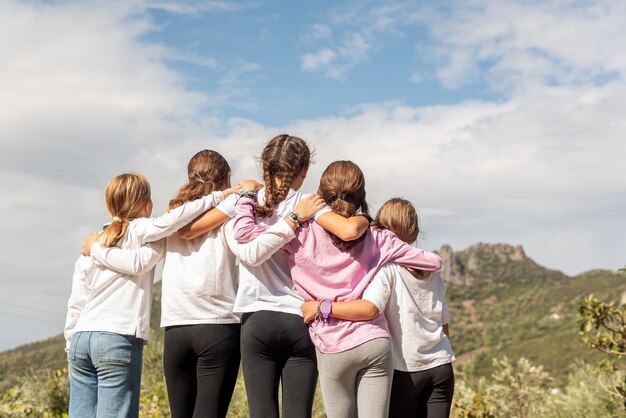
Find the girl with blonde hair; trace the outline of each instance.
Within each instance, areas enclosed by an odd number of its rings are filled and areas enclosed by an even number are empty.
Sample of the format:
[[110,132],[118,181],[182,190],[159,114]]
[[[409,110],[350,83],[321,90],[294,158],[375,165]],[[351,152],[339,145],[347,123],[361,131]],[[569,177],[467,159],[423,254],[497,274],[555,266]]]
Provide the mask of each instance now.
[[[117,176],[108,183],[105,192],[106,205],[112,217],[111,222],[97,237],[90,250],[101,253],[101,258],[123,268],[112,268],[110,264],[96,261],[90,257],[82,256],[76,262],[64,333],[67,343],[70,380],[70,417],[138,417],[143,345],[148,342],[154,267],[164,254],[164,242],[159,240],[171,234],[223,200],[223,193],[217,192],[185,204],[157,218],[148,218],[152,210],[150,185],[142,174],[126,173]],[[129,259],[115,252],[116,247],[136,251],[135,257]]]

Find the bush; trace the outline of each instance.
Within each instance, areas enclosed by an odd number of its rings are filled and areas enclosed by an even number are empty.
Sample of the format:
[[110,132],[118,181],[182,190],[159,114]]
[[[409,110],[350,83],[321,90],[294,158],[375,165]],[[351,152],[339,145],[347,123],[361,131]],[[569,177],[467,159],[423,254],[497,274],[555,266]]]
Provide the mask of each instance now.
[[19,379],[16,386],[7,391],[0,402],[0,417],[20,417],[63,418],[68,416],[69,396],[69,381],[67,367],[53,372],[46,370],[37,371]]

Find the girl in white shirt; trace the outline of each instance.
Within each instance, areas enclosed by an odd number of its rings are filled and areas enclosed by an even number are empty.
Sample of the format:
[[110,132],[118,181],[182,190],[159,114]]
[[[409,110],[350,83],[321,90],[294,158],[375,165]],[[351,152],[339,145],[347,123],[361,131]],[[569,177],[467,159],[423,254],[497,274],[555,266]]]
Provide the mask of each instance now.
[[223,200],[223,193],[215,193],[182,206],[158,218],[147,218],[152,210],[150,186],[146,178],[140,174],[128,173],[117,176],[110,181],[105,191],[107,207],[112,216],[112,222],[99,235],[92,248],[105,254],[114,246],[137,250],[143,263],[138,263],[128,260],[124,269],[115,271],[104,264],[98,264],[88,257],[81,257],[76,263],[65,328],[70,376],[70,417],[138,417],[143,345],[148,341],[154,266],[163,255],[164,244],[160,239],[171,234]]

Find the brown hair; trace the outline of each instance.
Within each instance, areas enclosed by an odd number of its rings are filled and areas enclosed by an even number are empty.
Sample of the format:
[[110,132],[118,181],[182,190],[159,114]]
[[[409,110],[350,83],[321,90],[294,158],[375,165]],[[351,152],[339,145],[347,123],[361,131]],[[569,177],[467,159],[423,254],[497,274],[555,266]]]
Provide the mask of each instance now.
[[180,188],[177,194],[169,203],[169,208],[171,209],[190,201],[198,199],[224,187],[228,181],[228,177],[231,171],[230,166],[222,155],[215,151],[211,150],[202,150],[195,154],[190,160],[187,167],[188,175],[188,182]]
[[[360,210],[361,214],[369,218],[369,209],[366,201],[365,182],[364,176],[360,168],[354,162],[346,160],[340,160],[330,164],[323,173],[320,179],[320,184],[317,192],[331,208],[335,212],[347,218],[356,214]],[[344,241],[337,237],[333,234],[329,233],[335,245],[342,250],[346,250],[354,246],[360,239],[352,241]],[[364,233],[361,238],[365,237]]]
[[[262,164],[263,174],[263,180],[265,184],[265,205],[256,205],[254,210],[256,215],[262,218],[271,216],[275,206],[284,200],[294,180],[301,171],[309,166],[311,159],[311,152],[307,144],[303,139],[285,134],[281,134],[271,139],[265,147],[260,158]],[[276,179],[280,179],[281,184],[278,186]]]
[[114,246],[125,233],[130,221],[136,218],[144,216],[145,207],[151,202],[151,194],[150,185],[146,177],[140,174],[134,173],[124,173],[113,178],[107,185],[105,191],[105,199],[107,207],[112,216],[117,218],[106,227],[99,236],[97,240],[102,246],[107,247]]
[[[416,209],[410,201],[400,198],[393,198],[385,202],[378,212],[374,221],[375,226],[382,229],[387,229],[394,233],[403,241],[409,244],[413,244],[417,239],[419,232],[419,223]],[[425,271],[407,268],[414,276],[422,278],[426,275]]]

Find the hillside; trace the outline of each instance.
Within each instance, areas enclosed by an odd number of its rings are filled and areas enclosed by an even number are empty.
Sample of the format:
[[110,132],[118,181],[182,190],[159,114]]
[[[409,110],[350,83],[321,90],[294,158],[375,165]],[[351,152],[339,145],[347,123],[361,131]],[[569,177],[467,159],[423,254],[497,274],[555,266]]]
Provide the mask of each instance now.
[[526,357],[534,363],[542,365],[557,380],[556,384],[562,384],[569,367],[577,359],[593,362],[601,358],[600,354],[589,350],[580,343],[577,304],[584,295],[592,294],[601,299],[624,303],[626,295],[626,276],[604,270],[591,271],[574,277],[569,277],[560,272],[544,268],[525,255],[522,248],[503,244],[484,244],[479,243],[457,253],[446,245],[439,251],[444,261],[443,278],[448,284],[451,338],[459,366],[471,360],[475,363],[476,371],[483,376],[490,372],[492,358],[505,355],[511,358]]
[[[43,365],[51,370],[59,369],[67,366],[67,362],[65,352],[65,341],[62,334],[48,339],[20,346],[0,353],[0,394],[15,384],[18,378]],[[154,288],[154,295],[152,307],[151,326],[154,329],[158,329],[160,321],[161,282],[157,282]]]
[[[626,277],[609,271],[600,270],[588,272],[574,277],[569,277],[560,272],[542,267],[526,256],[521,247],[504,244],[484,244],[480,243],[458,252],[446,245],[438,251],[444,261],[443,276],[448,285],[448,295],[451,323],[451,340],[460,366],[473,360],[479,374],[489,374],[491,358],[506,355],[512,358],[526,357],[535,363],[541,364],[561,383],[570,365],[578,358],[591,362],[600,357],[579,343],[577,316],[578,300],[591,293],[602,299],[621,301],[626,294]],[[27,373],[29,369],[43,365],[51,369],[65,367],[64,342],[61,335],[48,340],[30,344],[0,353],[0,393],[15,383],[17,377]],[[152,327],[158,327],[160,312],[160,283],[156,283]]]

